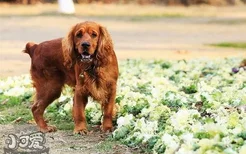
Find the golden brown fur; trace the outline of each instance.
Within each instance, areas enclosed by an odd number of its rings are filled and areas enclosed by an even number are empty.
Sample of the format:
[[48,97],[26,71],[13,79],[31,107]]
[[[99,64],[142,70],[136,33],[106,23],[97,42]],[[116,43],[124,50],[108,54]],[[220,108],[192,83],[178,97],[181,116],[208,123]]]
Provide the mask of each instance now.
[[39,44],[31,43],[27,43],[26,48],[24,52],[29,54],[32,60],[31,68],[30,72],[32,77],[33,83],[36,90],[36,99],[32,107],[32,110],[34,118],[41,131],[46,132],[56,131],[55,126],[48,126],[43,117],[44,109],[51,103],[60,96],[64,83],[74,87],[73,117],[75,124],[74,132],[83,134],[87,132],[85,114],[85,108],[89,96],[98,101],[102,104],[103,114],[103,122],[101,127],[103,131],[108,131],[112,130],[112,119],[115,102],[116,86],[118,75],[118,67],[117,60],[115,55],[111,38],[106,29],[98,24],[93,22],[83,22],[73,26],[67,36],[63,38],[43,42]]

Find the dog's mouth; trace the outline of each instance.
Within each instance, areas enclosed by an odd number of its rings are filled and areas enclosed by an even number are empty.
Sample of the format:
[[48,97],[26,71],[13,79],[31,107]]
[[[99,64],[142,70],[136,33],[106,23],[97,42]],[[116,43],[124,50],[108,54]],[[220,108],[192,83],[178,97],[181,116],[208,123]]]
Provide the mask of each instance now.
[[83,52],[81,55],[81,62],[88,62],[92,61],[93,58],[92,55],[91,55],[87,52]]

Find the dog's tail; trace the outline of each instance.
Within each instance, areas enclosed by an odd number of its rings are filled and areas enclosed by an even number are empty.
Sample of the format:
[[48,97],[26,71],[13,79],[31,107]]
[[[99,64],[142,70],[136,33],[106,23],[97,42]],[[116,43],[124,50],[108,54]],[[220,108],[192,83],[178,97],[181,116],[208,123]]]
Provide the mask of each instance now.
[[32,59],[33,53],[34,55],[34,50],[35,50],[37,46],[38,45],[32,42],[28,42],[26,45],[25,50],[24,48],[23,53],[25,53],[29,54],[29,55]]

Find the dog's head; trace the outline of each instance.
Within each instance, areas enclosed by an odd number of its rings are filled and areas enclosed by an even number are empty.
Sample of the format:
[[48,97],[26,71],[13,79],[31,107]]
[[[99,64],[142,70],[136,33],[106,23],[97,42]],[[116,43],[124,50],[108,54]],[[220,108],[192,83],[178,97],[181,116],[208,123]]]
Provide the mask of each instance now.
[[68,34],[62,41],[62,47],[64,59],[64,65],[70,69],[73,65],[75,60],[78,59],[82,62],[90,62],[94,60],[106,61],[107,59],[108,54],[113,51],[113,48],[112,41],[106,29],[100,25],[94,22],[90,22],[88,21],[86,22],[76,24],[78,25],[73,26],[69,33]]

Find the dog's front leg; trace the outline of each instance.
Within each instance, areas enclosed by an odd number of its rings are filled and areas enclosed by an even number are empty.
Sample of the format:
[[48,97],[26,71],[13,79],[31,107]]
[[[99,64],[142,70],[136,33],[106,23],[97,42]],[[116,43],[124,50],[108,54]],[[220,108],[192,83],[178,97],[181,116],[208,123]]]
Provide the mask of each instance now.
[[74,134],[79,134],[84,135],[82,134],[87,134],[88,130],[87,132],[86,120],[85,113],[85,108],[88,100],[88,96],[85,95],[81,93],[81,92],[78,87],[77,89],[76,87],[75,91],[73,107],[73,118],[75,123]]
[[109,132],[113,131],[112,119],[115,114],[116,114],[115,111],[116,113],[115,105],[116,89],[116,84],[112,84],[111,90],[106,101],[104,102],[103,103],[103,122],[101,128],[101,130],[104,132],[108,132],[109,130]]

